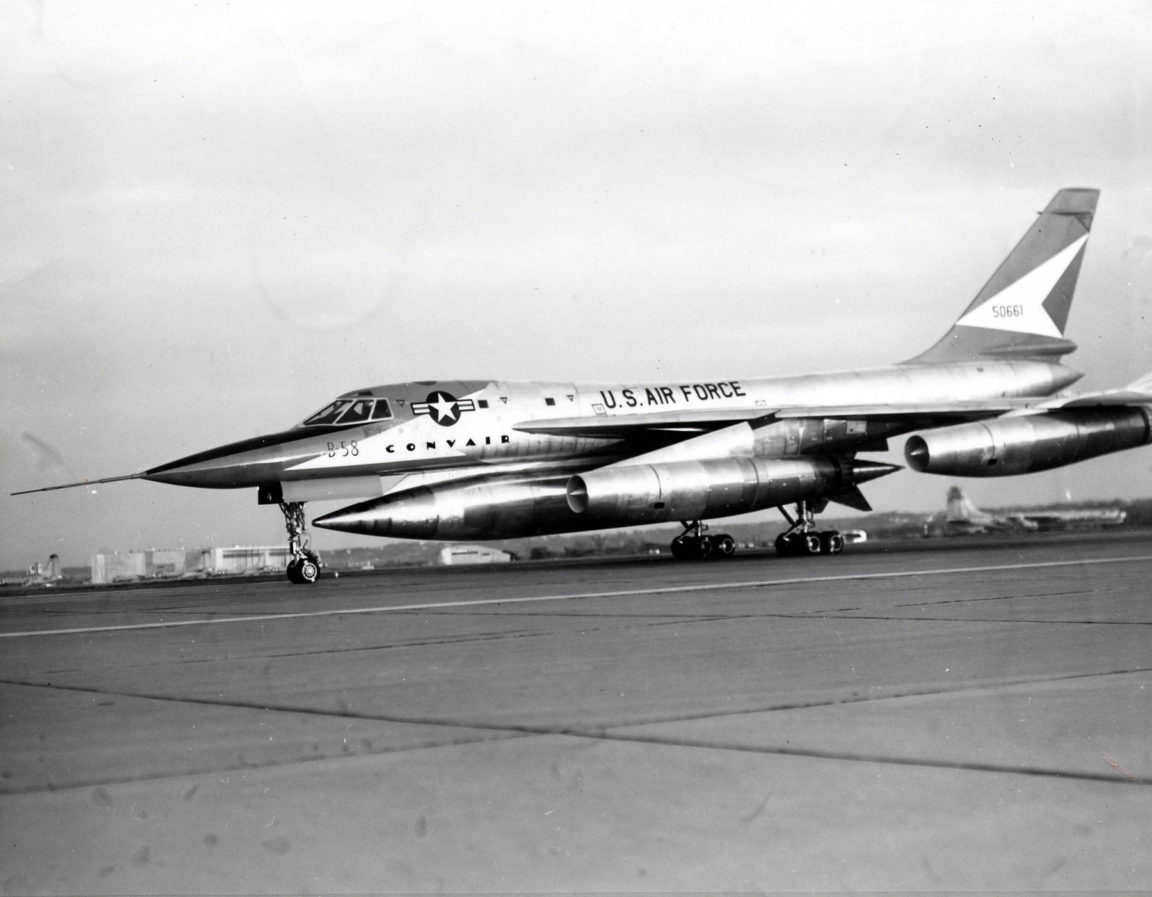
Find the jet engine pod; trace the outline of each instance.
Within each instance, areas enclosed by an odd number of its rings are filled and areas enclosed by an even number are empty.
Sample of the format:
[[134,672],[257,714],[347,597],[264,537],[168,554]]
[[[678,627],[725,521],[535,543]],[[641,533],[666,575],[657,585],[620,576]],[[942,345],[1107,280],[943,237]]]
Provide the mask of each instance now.
[[1139,407],[1106,407],[1080,410],[1073,409],[959,425],[908,438],[905,447],[905,459],[914,471],[955,476],[1005,476],[1046,470],[1102,455],[1146,444],[1152,439],[1152,428],[1148,411]]
[[567,477],[487,476],[408,489],[346,507],[313,520],[313,524],[321,528],[368,535],[420,539],[487,539],[510,538],[570,530],[574,521],[565,499]]
[[631,464],[606,467],[570,478],[567,485],[567,503],[572,512],[604,525],[653,523],[674,520],[693,520],[740,514],[797,501],[832,496],[855,485],[895,471],[898,466],[873,462],[841,459],[830,456],[803,456],[788,458],[732,458],[652,464]]

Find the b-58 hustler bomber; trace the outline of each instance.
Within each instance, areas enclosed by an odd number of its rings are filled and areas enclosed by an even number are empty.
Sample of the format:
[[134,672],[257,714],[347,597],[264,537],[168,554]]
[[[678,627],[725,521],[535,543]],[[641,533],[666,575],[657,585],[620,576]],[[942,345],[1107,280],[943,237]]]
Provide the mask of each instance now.
[[1123,390],[1049,399],[1081,377],[1060,360],[1077,347],[1063,336],[1099,193],[1097,189],[1061,189],[947,333],[925,352],[893,366],[836,373],[664,383],[507,382],[496,380],[408,382],[348,391],[290,429],[218,447],[118,479],[141,479],[184,486],[255,490],[261,503],[278,504],[285,517],[292,559],[286,572],[294,583],[314,582],[320,571],[305,530],[305,501],[342,499],[355,502],[312,521],[321,528],[386,537],[453,540],[497,539],[681,521],[685,529],[671,544],[676,558],[730,557],[736,547],[730,535],[708,533],[706,520],[779,507],[790,525],[775,541],[784,555],[833,555],[844,547],[838,532],[818,529],[814,517],[831,502],[868,510],[860,485],[898,470],[899,466],[859,458],[859,454],[885,450],[891,437],[916,432],[905,444],[906,461],[916,471],[955,476],[1001,476],[1038,471],[1145,444],[1152,438],[1152,375]]

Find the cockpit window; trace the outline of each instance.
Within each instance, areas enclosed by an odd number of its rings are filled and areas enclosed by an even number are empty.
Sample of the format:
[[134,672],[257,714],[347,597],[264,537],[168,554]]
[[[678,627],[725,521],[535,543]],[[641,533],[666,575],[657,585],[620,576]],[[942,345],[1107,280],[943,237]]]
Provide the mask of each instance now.
[[349,425],[374,420],[391,419],[393,415],[388,400],[381,398],[375,399],[370,396],[366,398],[355,397],[338,399],[304,421],[302,426]]
[[361,422],[367,420],[371,415],[373,404],[372,399],[359,399],[352,402],[350,407],[343,413],[339,420],[340,424],[348,424]]
[[304,421],[304,426],[310,426],[330,424],[334,423],[338,416],[351,404],[349,400],[337,400]]

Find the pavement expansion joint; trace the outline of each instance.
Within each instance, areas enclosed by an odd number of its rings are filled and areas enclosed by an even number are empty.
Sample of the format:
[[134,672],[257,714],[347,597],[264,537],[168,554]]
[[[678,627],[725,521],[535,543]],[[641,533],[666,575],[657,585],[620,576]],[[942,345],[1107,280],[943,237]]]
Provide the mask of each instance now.
[[1074,591],[1032,593],[1013,595],[1004,595],[956,598],[933,601],[919,601],[894,604],[893,607],[927,607],[941,605],[1007,601],[1035,598],[1052,598],[1089,595],[1085,590],[1072,590]]
[[350,753],[330,753],[282,759],[222,764],[137,776],[98,778],[89,780],[52,783],[43,786],[9,787],[0,786],[0,798],[28,794],[54,793],[103,786],[165,781],[183,778],[232,772],[256,771],[281,768],[328,761],[348,761],[372,757],[408,753],[529,737],[537,733],[499,732],[491,731],[483,735],[432,740],[406,744],[401,747],[373,747],[367,750],[359,749]]
[[0,794],[33,793],[141,780],[166,779],[231,770],[250,770],[324,760],[336,760],[380,754],[393,754],[518,737],[554,736],[699,749],[867,763],[951,769],[977,772],[1049,777],[1127,785],[1152,785],[1152,778],[1137,776],[1116,766],[1117,775],[1025,766],[894,756],[693,739],[669,736],[633,734],[622,731],[630,728],[778,712],[967,693],[1017,686],[1152,672],[1150,667],[1137,668],[971,684],[957,688],[913,690],[890,694],[846,697],[832,700],[729,709],[719,712],[658,717],[597,726],[541,725],[360,713],[347,708],[332,710],[210,698],[123,692],[90,687],[5,679],[0,684],[94,694],[115,697],[347,719],[483,731],[491,734],[425,742],[396,748],[375,749],[350,755],[313,756],[192,771],[184,770],[162,775],[26,789],[0,790]]
[[603,740],[622,741],[647,744],[760,754],[889,765],[922,767],[976,772],[1044,777],[1125,785],[1152,786],[1152,777],[1141,777],[1128,773],[1114,775],[1047,768],[937,759],[893,756],[773,746],[759,746],[736,743],[654,736],[629,735],[612,732],[599,735],[586,734],[581,737],[595,737]]

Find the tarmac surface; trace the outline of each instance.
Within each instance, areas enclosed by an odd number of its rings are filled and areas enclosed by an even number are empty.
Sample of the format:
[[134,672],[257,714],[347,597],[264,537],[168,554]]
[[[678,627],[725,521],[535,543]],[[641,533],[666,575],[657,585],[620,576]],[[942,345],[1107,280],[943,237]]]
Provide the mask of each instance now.
[[1147,890],[1152,885],[1152,543],[1147,533],[1034,537],[1015,543],[959,540],[810,560],[752,554],[717,562],[531,563],[488,568],[403,570],[323,579],[313,587],[255,580],[32,594],[0,600],[0,893],[86,894],[899,891]]

